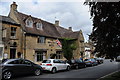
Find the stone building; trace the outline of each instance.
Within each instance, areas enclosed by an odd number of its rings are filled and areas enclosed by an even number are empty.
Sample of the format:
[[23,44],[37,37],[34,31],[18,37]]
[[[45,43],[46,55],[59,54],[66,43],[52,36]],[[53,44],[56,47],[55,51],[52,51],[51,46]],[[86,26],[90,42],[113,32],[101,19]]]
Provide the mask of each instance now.
[[0,16],[0,59],[2,59],[4,46],[2,40],[2,23],[1,22],[2,18]]
[[85,59],[93,58],[94,56],[93,51],[94,53],[95,48],[93,43],[89,38],[88,42],[85,43]]
[[63,59],[62,47],[61,47],[57,44],[56,40],[62,40],[62,38],[71,38],[75,40],[77,45],[78,46],[76,50],[74,50],[74,56],[75,58],[79,58],[81,54],[80,54],[81,52],[84,53],[84,38],[81,30],[76,32],[72,31],[72,27],[69,27],[69,29],[66,29],[60,26],[58,20],[55,21],[55,24],[53,24],[51,23],[38,18],[34,17],[33,16],[22,13],[17,10],[17,5],[14,1],[13,4],[11,4],[10,12],[8,16],[14,20],[17,24],[20,24],[19,28],[20,28],[21,33],[19,33],[19,36],[21,36],[22,42],[20,43],[22,48],[21,53],[22,55],[23,53],[23,58],[25,58],[35,62],[37,62],[41,61],[45,59],[52,58],[54,56],[58,59]]
[[22,54],[22,39],[21,41],[22,38],[20,34],[21,34],[20,25],[21,24],[17,24],[14,20],[9,17],[5,16],[0,16],[1,18],[0,22],[2,29],[3,30],[1,30],[3,35],[1,36],[3,44],[4,44],[4,53],[3,57],[6,58],[17,58],[22,56],[21,52]]

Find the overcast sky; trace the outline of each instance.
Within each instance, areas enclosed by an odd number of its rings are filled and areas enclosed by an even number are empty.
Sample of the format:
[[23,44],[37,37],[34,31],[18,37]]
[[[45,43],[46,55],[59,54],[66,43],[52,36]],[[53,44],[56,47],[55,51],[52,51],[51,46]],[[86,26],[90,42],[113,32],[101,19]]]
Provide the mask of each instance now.
[[85,0],[72,0],[66,1],[62,0],[1,0],[0,3],[0,15],[2,15],[7,16],[10,10],[10,3],[11,5],[13,1],[15,1],[17,3],[18,7],[18,11],[26,14],[31,15],[35,17],[40,18],[44,20],[49,22],[54,23],[56,19],[60,21],[60,25],[63,27],[68,28],[68,27],[72,27],[73,31],[79,31],[81,29],[83,32],[85,39],[86,42],[88,39],[88,35],[86,34],[90,34],[92,30],[92,20],[90,19],[89,6],[87,6],[83,5],[84,1]]

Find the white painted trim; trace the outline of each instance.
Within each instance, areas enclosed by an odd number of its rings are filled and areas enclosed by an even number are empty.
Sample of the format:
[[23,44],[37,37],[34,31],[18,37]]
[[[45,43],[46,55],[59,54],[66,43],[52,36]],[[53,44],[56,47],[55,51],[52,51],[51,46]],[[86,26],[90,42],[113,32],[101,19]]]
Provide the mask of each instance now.
[[0,48],[1,46],[3,49],[1,54],[0,52],[1,56],[0,59],[4,58],[3,57],[4,50],[4,45],[2,44],[0,44]]

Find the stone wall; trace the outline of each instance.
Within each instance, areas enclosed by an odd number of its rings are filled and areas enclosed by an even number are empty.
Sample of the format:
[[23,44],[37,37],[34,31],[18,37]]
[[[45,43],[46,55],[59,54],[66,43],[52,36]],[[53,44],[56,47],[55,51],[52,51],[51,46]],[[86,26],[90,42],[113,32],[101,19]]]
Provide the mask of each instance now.
[[[14,48],[12,47],[11,47],[14,42],[16,42],[17,43],[15,49],[16,47],[16,58],[18,58],[17,52],[18,54],[18,52],[23,53],[22,49],[23,51],[22,42],[23,44],[22,37],[22,33],[20,27],[20,26],[13,25],[5,23],[2,24],[3,27],[6,31],[6,37],[3,38],[4,46],[5,46],[4,53],[8,55],[8,58],[10,58],[10,48]],[[11,38],[11,27],[15,27],[16,29],[16,38]],[[22,53],[22,55],[23,55],[23,54]]]

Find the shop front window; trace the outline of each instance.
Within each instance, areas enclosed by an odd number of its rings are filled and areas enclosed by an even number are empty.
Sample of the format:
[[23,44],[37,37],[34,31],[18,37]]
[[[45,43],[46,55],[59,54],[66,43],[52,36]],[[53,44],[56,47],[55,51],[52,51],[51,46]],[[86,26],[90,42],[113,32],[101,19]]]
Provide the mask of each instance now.
[[45,52],[43,51],[36,51],[36,58],[35,56],[36,62],[37,62],[45,60],[46,56],[45,57]]
[[62,59],[62,52],[61,51],[57,51],[56,54],[56,59]]

